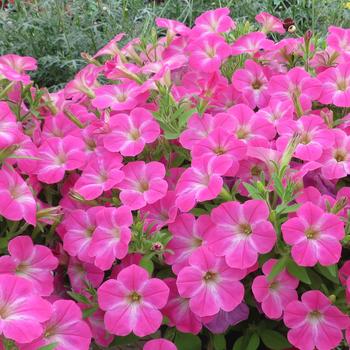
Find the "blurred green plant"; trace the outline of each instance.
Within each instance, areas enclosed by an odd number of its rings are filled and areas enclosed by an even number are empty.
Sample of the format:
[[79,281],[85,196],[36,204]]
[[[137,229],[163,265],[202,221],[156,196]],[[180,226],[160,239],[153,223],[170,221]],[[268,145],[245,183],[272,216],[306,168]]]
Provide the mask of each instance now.
[[77,70],[85,64],[80,54],[85,51],[91,55],[121,31],[127,33],[125,40],[140,36],[148,36],[154,23],[154,18],[158,16],[177,19],[191,26],[195,18],[204,11],[215,8],[225,6],[230,7],[233,18],[238,21],[246,21],[253,22],[256,14],[262,11],[267,11],[281,18],[292,17],[295,21],[299,34],[304,33],[307,29],[316,30],[324,34],[330,24],[346,27],[350,27],[350,10],[347,6],[348,1],[342,0],[262,0],[253,2],[249,0],[108,0],[15,0],[14,4],[9,4],[7,8],[0,8],[0,54],[13,53],[32,56],[38,59],[39,69],[33,76],[36,82],[41,86],[47,86],[52,90],[56,90],[73,77]]

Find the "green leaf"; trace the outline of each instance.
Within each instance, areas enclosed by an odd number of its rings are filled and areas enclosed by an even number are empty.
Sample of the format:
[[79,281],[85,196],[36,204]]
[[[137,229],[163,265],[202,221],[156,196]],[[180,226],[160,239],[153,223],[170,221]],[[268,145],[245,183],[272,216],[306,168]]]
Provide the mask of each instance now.
[[277,214],[285,214],[297,211],[297,210],[300,206],[300,204],[295,204],[291,205],[285,204],[281,204],[277,206],[276,210]]
[[260,331],[260,336],[262,341],[268,349],[279,350],[287,349],[291,347],[290,343],[288,341],[283,335],[276,331],[267,329],[264,329]]
[[86,309],[83,310],[83,317],[84,319],[91,316],[92,315],[97,311],[98,307],[96,306],[94,306],[94,307]]
[[214,349],[217,350],[226,350],[226,340],[224,335],[222,334],[214,334],[213,337],[213,341]]
[[154,265],[153,262],[150,257],[146,255],[146,256],[143,257],[140,262],[140,266],[144,268],[149,272],[149,273],[151,277],[154,269]]
[[338,270],[337,265],[325,266],[323,266],[319,264],[317,264],[316,269],[321,275],[325,277],[332,282],[339,284],[338,274]]
[[53,350],[59,345],[56,341],[55,343],[52,343],[41,347],[37,350]]
[[260,338],[258,334],[254,333],[255,334],[252,334],[250,338],[246,349],[249,350],[254,350],[258,349],[258,348],[260,344]]
[[269,275],[268,274],[268,279],[269,281],[273,280],[276,276],[278,276],[280,272],[285,269],[289,258],[286,254],[285,256],[282,256],[273,267]]
[[132,344],[138,341],[140,339],[132,333],[124,337],[121,337],[117,336],[113,342],[112,345],[121,345]]
[[240,337],[236,340],[232,349],[233,350],[245,350],[243,349],[242,349],[244,337],[242,336]]
[[192,334],[186,333],[177,332],[175,338],[174,342],[178,349],[179,350],[201,350],[201,341],[199,337]]
[[307,284],[311,284],[311,281],[305,268],[298,265],[290,258],[289,257],[287,264],[287,271],[292,275],[297,278],[301,281]]
[[[183,110],[181,114],[178,119],[180,127],[186,126],[187,124],[188,119],[196,112],[196,109],[192,109],[188,110]],[[182,109],[184,109],[183,107]]]
[[247,190],[252,198],[257,199],[264,199],[259,192],[258,189],[257,189],[252,185],[248,183],[243,183],[244,186]]
[[91,304],[90,300],[85,296],[78,293],[72,292],[73,291],[68,291],[67,294],[72,297],[75,301],[80,302],[86,304]]

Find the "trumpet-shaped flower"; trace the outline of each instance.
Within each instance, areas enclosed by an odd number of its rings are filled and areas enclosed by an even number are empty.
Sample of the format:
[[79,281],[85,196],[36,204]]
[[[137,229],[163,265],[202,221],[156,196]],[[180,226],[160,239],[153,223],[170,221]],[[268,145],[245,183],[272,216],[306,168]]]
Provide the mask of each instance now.
[[213,250],[216,255],[225,257],[227,265],[233,268],[243,269],[253,266],[257,261],[259,252],[261,254],[268,253],[273,247],[276,241],[276,234],[272,225],[268,220],[269,214],[269,210],[265,202],[261,200],[249,200],[242,204],[238,202],[226,202],[211,211],[211,218],[215,226],[211,235],[208,236],[208,247]]
[[136,335],[142,337],[154,333],[160,326],[162,322],[162,313],[158,310],[165,306],[169,295],[169,289],[165,283],[159,279],[155,278],[149,279],[148,272],[144,269],[136,265],[131,265],[121,271],[118,275],[117,279],[110,279],[102,284],[97,292],[98,296],[98,303],[102,310],[106,311],[104,321],[106,329],[112,334],[120,336],[126,336],[132,332]]
[[191,311],[200,317],[212,316],[217,314],[221,309],[228,312],[233,310],[242,302],[244,294],[244,286],[238,281],[245,276],[246,272],[245,270],[230,268],[225,262],[224,258],[217,257],[205,247],[201,247],[192,254],[189,259],[189,266],[183,268],[179,273],[177,279],[177,285],[179,293],[182,297],[190,299],[189,304]]
[[266,12],[262,12],[255,16],[256,21],[262,25],[261,31],[265,33],[276,32],[280,34],[284,34],[285,30],[283,26],[283,22],[279,19],[272,15]]

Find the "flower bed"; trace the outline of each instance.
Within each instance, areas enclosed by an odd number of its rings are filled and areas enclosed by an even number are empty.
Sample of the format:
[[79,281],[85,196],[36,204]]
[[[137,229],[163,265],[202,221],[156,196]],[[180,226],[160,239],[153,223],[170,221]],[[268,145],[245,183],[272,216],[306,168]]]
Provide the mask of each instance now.
[[249,349],[346,349],[350,340],[349,218],[350,128],[350,29],[330,27],[325,43],[310,31],[297,38],[292,18],[283,22],[267,13],[256,15],[259,31],[234,22],[226,7],[203,13],[191,28],[173,20],[158,18],[156,22],[162,34],[151,33],[149,42],[137,38],[120,48],[121,33],[93,56],[83,55],[88,63],[65,88],[55,93],[35,87],[27,72],[37,69],[35,59],[12,54],[0,56],[0,250],[0,338],[4,349],[33,350],[85,350],[93,344],[99,349],[133,344],[146,350]]

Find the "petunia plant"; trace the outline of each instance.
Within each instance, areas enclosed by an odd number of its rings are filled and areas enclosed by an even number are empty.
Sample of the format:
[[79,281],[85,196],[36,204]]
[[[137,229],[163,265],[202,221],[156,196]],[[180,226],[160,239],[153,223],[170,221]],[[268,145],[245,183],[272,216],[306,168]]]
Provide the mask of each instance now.
[[281,20],[266,12],[256,15],[256,24],[235,22],[226,7],[204,13],[196,19],[193,28],[166,18],[156,18],[157,30],[122,45],[123,34],[119,34],[95,54],[82,54],[87,64],[64,88],[52,94],[34,84],[29,73],[37,68],[36,59],[9,54],[0,58],[0,350],[75,350],[129,348],[149,350],[280,350],[287,349],[314,350],[348,349],[350,344],[350,53],[350,30],[331,26],[325,39],[310,31],[298,37],[293,19]]

